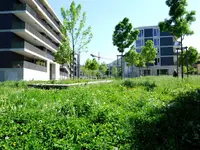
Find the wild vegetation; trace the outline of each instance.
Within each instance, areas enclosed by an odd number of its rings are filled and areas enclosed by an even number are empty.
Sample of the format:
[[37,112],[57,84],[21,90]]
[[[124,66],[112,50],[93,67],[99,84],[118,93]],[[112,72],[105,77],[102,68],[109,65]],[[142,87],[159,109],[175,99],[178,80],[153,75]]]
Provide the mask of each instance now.
[[131,149],[200,149],[200,111],[199,107],[200,101],[200,78],[195,76],[183,80],[165,76],[163,77],[146,77],[120,81],[120,80],[108,84],[92,85],[78,87],[74,87],[64,90],[44,90],[29,88],[28,89],[25,82],[6,82],[0,84],[0,149],[81,149],[112,149],[117,148],[122,150]]

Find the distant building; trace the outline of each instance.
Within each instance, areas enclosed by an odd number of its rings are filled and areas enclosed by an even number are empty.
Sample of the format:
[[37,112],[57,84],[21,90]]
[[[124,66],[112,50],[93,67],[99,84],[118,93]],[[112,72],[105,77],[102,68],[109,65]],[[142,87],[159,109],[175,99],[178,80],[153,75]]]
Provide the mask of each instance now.
[[[155,48],[157,48],[157,56],[154,64],[150,64],[148,65],[148,69],[146,68],[138,68],[134,66],[128,67],[125,61],[124,66],[124,76],[127,77],[143,75],[155,75],[153,76],[162,75],[173,75],[173,71],[178,69],[177,68],[177,57],[176,48],[180,46],[175,42],[172,35],[166,32],[162,32],[160,31],[158,26],[146,26],[136,28],[140,30],[140,35],[139,33],[138,39],[135,43],[136,50],[139,54],[140,53],[147,40],[152,40],[154,43]],[[180,69],[179,67],[179,71],[180,73]],[[132,72],[133,69],[133,74]]]
[[53,61],[54,59],[53,53],[56,52],[58,47],[61,43],[62,36],[61,35],[61,23],[55,13],[46,0],[1,0],[0,3],[0,62],[0,81],[9,80],[44,80],[61,79],[65,79],[69,77],[69,69],[68,65],[61,66]]

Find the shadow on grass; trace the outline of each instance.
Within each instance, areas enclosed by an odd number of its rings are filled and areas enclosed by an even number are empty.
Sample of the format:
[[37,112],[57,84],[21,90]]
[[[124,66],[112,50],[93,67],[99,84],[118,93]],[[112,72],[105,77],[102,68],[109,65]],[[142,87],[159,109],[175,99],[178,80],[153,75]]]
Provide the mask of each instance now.
[[155,110],[145,117],[143,119],[141,118],[130,121],[130,125],[134,128],[133,129],[132,137],[137,137],[133,139],[133,143],[132,149],[139,149],[158,150],[156,149],[163,150],[200,150],[200,90],[194,90],[196,91],[191,91],[184,94],[180,95],[171,103],[165,108],[161,110]]
[[134,88],[138,86],[144,86],[145,87],[147,91],[152,90],[155,88],[156,88],[156,86],[155,82],[147,80],[146,81],[136,82],[132,80],[127,80],[123,81],[122,85],[128,88]]

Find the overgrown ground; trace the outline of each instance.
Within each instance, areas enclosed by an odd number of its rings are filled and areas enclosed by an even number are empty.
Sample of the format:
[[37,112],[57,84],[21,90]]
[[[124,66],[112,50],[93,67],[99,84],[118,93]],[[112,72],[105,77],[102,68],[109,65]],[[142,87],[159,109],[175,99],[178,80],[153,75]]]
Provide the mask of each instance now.
[[115,81],[114,83],[76,87],[72,87],[65,90],[44,90],[27,88],[26,83],[22,82],[16,83],[12,82],[2,83],[0,86],[0,149],[59,149],[76,150],[93,149],[100,150],[117,148],[123,150],[135,149],[160,150],[188,149],[193,150],[200,149],[200,77],[192,77],[183,80],[170,77],[146,77],[125,81]]

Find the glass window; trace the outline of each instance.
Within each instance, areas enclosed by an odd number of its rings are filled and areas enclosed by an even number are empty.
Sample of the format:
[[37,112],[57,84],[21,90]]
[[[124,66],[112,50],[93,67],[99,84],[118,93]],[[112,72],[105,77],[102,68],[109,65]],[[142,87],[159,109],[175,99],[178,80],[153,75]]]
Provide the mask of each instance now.
[[157,54],[161,53],[160,52],[159,48],[157,48]]
[[154,46],[159,46],[160,44],[160,40],[158,39],[154,39]]
[[136,43],[136,47],[139,47],[144,46],[144,40],[137,40]]
[[153,30],[154,36],[160,36],[160,32],[159,29],[155,29]]
[[160,64],[160,60],[161,59],[157,58],[155,60],[155,65],[159,65]]
[[140,30],[140,33],[138,37],[144,37],[144,31],[142,30]]
[[141,51],[141,49],[136,49],[136,52],[140,53]]

